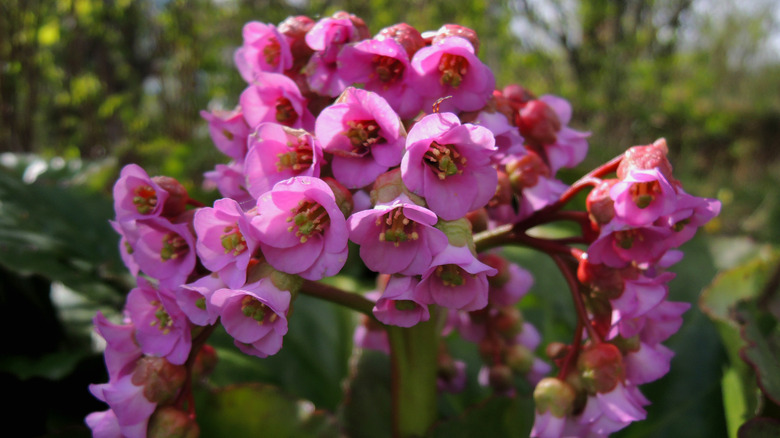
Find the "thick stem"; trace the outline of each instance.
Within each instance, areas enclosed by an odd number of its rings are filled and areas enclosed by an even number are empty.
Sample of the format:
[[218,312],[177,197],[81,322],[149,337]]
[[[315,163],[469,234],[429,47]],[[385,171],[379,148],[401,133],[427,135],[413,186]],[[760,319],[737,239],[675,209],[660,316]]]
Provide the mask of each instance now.
[[375,303],[359,294],[345,291],[336,287],[313,281],[305,280],[300,291],[301,293],[342,305],[367,315],[373,317],[372,309]]
[[437,418],[437,391],[436,387],[438,339],[436,318],[433,314],[429,321],[407,328],[388,326],[387,331],[391,348],[392,378],[393,438],[423,437]]

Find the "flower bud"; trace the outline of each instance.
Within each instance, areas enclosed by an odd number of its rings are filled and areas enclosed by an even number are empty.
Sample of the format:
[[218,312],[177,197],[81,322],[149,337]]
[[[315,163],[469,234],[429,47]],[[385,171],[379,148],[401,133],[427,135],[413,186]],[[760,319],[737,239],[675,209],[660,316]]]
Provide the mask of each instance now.
[[672,166],[667,157],[668,152],[668,148],[665,138],[657,139],[652,145],[636,146],[630,148],[624,153],[624,157],[617,169],[617,177],[622,180],[634,170],[647,170],[657,168],[666,179],[673,184],[676,180],[672,177]]
[[192,372],[193,374],[193,379],[198,380],[208,377],[214,370],[218,361],[218,357],[215,348],[205,343],[196,356],[194,363]]
[[605,179],[589,193],[586,199],[586,207],[590,217],[593,222],[601,226],[606,224],[612,220],[615,215],[614,206],[614,202],[610,196],[610,188],[619,181],[615,179]]
[[497,254],[491,253],[482,253],[478,255],[479,261],[486,264],[491,267],[495,268],[498,272],[496,275],[488,278],[488,283],[491,288],[501,288],[509,282],[511,275],[509,268],[510,264],[505,258]]
[[506,165],[506,171],[509,176],[509,180],[516,194],[520,194],[523,189],[536,186],[540,177],[549,177],[551,174],[550,168],[544,162],[539,155],[534,152],[529,150],[526,155],[516,158],[511,159]]
[[189,414],[173,406],[166,406],[157,409],[150,419],[147,430],[147,437],[152,438],[195,438],[199,437],[200,431],[198,424]]
[[516,123],[523,137],[530,143],[538,146],[552,144],[557,141],[557,135],[562,126],[561,122],[554,110],[544,102],[540,100],[534,100],[529,102],[521,109],[516,118]]
[[545,347],[545,353],[549,359],[554,361],[557,360],[562,359],[569,353],[570,347],[564,343],[558,342],[552,342]]
[[533,395],[537,412],[542,413],[549,411],[554,416],[558,418],[563,418],[572,412],[576,398],[576,392],[570,384],[557,378],[549,377],[543,379],[536,385]]
[[349,19],[354,27],[355,32],[357,36],[353,41],[358,41],[370,38],[370,33],[368,27],[365,23],[364,20],[352,14],[343,11],[335,12],[332,17],[335,19]]
[[305,43],[305,35],[315,24],[314,20],[306,16],[290,16],[280,23],[277,29],[281,33],[287,38],[294,61],[292,71],[299,71],[306,63],[314,51]]
[[377,34],[377,39],[382,39],[389,38],[393,39],[403,47],[407,53],[410,60],[415,53],[426,45],[421,33],[414,27],[406,23],[399,23],[383,29]]
[[494,326],[500,335],[507,339],[513,339],[516,335],[522,331],[523,323],[523,318],[520,310],[513,306],[505,306],[498,309],[498,313],[493,318],[493,322]]
[[476,32],[469,28],[455,24],[446,24],[437,31],[432,43],[434,44],[448,37],[457,36],[468,40],[474,48],[474,54],[478,53],[479,45],[479,40]]
[[507,100],[514,111],[518,111],[529,102],[537,98],[535,95],[525,88],[517,84],[509,84],[503,88],[502,93]]
[[489,217],[486,208],[479,208],[481,209],[474,210],[466,214],[466,218],[471,224],[473,233],[476,233],[487,230],[489,222]]
[[138,360],[132,378],[132,384],[139,386],[144,386],[143,392],[146,399],[159,404],[164,404],[173,400],[186,380],[186,368],[182,365],[173,365],[164,358],[158,357],[145,356]]
[[497,392],[502,393],[511,390],[514,385],[514,380],[512,370],[510,367],[504,364],[497,364],[489,367],[488,380],[489,385]]
[[615,299],[622,295],[625,285],[624,279],[619,270],[602,264],[595,264],[591,262],[586,258],[581,258],[578,268],[577,275],[580,282],[590,287],[592,291],[600,297],[611,299]]
[[465,218],[461,218],[453,221],[449,221],[439,220],[435,226],[446,235],[450,244],[454,246],[461,247],[468,245],[472,250],[474,245],[473,240],[473,236],[471,228],[471,223]]
[[187,202],[189,198],[187,191],[176,179],[166,176],[156,176],[151,179],[162,188],[168,192],[168,196],[163,207],[162,215],[166,217],[171,218],[179,215],[185,211]]
[[532,368],[535,357],[532,351],[525,347],[519,344],[510,346],[506,349],[505,356],[506,364],[517,374],[526,375]]
[[590,394],[611,392],[617,385],[617,384],[625,379],[625,369],[623,363],[622,356],[618,348],[614,345],[607,343],[600,343],[589,347],[581,353],[578,359],[577,367],[580,372],[584,389]]
[[321,178],[326,182],[333,192],[335,197],[336,202],[340,210],[344,215],[345,218],[351,214],[354,208],[354,204],[351,192],[342,184],[333,178],[329,177]]
[[391,202],[403,194],[409,198],[414,203],[421,206],[425,205],[424,199],[412,193],[407,189],[402,180],[400,168],[396,168],[378,176],[370,193],[370,196],[372,204],[388,203]]
[[478,345],[479,352],[482,359],[485,363],[491,364],[499,362],[503,355],[503,351],[505,347],[505,341],[498,337],[494,336],[486,337],[481,340]]

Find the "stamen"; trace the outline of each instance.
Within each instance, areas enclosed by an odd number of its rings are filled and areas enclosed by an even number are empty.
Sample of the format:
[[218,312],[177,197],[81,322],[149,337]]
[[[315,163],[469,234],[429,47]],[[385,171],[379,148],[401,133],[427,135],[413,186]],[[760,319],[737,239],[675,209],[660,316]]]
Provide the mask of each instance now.
[[298,119],[298,115],[295,111],[290,100],[285,97],[279,97],[276,102],[276,120],[281,124],[288,126],[292,126]]
[[233,252],[233,256],[237,256],[244,252],[247,248],[246,241],[239,229],[237,222],[234,225],[225,227],[221,238],[221,242],[226,254]]
[[169,232],[163,236],[163,245],[160,251],[160,256],[163,261],[174,260],[184,255],[189,251],[189,247],[185,239],[173,232]]
[[386,141],[380,135],[380,128],[378,124],[375,120],[353,120],[347,122],[349,129],[343,134],[349,138],[353,148],[347,155],[362,157],[370,153],[370,148],[375,144]]
[[380,81],[384,83],[388,86],[400,79],[404,73],[405,67],[401,61],[395,58],[386,56],[376,55],[372,58],[372,62],[375,68],[375,72]]
[[135,188],[133,192],[135,196],[134,196],[132,201],[137,210],[140,214],[148,214],[156,207],[158,200],[155,189],[148,185],[142,185]]
[[426,152],[423,156],[424,161],[439,179],[443,180],[450,176],[463,173],[463,169],[467,162],[466,158],[460,154],[455,145],[450,144],[442,145],[435,141],[433,141]]
[[280,58],[281,50],[279,41],[275,37],[270,37],[266,45],[263,49],[263,53],[265,60],[267,64],[274,67],[278,66]]
[[468,73],[468,61],[462,56],[446,53],[441,56],[438,68],[441,73],[440,82],[443,85],[447,85],[456,88],[462,83],[463,77]]
[[305,243],[312,234],[322,234],[328,228],[330,221],[329,215],[323,206],[315,202],[305,200],[301,200],[295,208],[291,209],[291,214],[285,221],[293,223],[287,228],[288,232],[294,233],[296,237],[299,237],[301,243]]
[[376,224],[381,226],[381,230],[378,237],[381,242],[393,242],[395,247],[399,247],[401,243],[411,240],[416,240],[420,237],[416,230],[418,224],[410,220],[404,216],[401,207],[394,209],[381,217],[385,220],[377,219]]
[[310,167],[313,163],[313,151],[311,146],[305,138],[299,137],[295,142],[291,141],[287,143],[287,147],[291,150],[289,152],[277,154],[278,161],[276,162],[277,171],[281,172],[287,169],[291,169],[296,172],[300,172]]

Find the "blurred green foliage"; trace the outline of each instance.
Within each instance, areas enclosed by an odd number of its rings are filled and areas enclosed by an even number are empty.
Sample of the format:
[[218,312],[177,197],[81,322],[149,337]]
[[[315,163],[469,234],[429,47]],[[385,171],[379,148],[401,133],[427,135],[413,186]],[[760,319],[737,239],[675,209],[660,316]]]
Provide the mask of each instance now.
[[[590,154],[583,168],[595,166],[630,146],[667,137],[677,176],[691,193],[721,199],[723,214],[707,228],[711,232],[746,235],[755,240],[780,242],[780,59],[762,53],[775,25],[771,1],[757,1],[754,8],[735,9],[736,2],[677,0],[527,0],[430,2],[419,0],[330,1],[326,0],[26,0],[0,3],[0,216],[0,323],[4,334],[24,330],[24,336],[8,336],[0,361],[0,383],[14,399],[8,417],[29,425],[28,435],[89,436],[81,421],[86,413],[105,408],[86,391],[87,384],[105,381],[103,365],[90,339],[89,323],[96,310],[117,313],[131,284],[118,258],[117,237],[106,221],[112,217],[110,188],[123,164],[136,161],[151,173],[177,177],[195,197],[207,203],[217,195],[202,189],[202,173],[226,159],[212,147],[200,109],[233,108],[245,84],[233,67],[233,51],[241,42],[241,27],[249,20],[277,23],[290,15],[325,16],[342,9],[362,17],[373,32],[402,21],[426,31],[453,22],[476,29],[481,41],[480,56],[495,72],[499,86],[517,82],[537,94],[563,95],[573,103],[575,128],[592,131]],[[235,393],[201,394],[208,404],[244,403],[249,393],[268,416],[301,409],[300,398],[338,415],[353,436],[374,436],[388,424],[370,402],[386,403],[387,362],[383,356],[369,353],[352,359],[350,334],[355,322],[350,313],[302,297],[281,354],[260,362],[235,353],[227,336],[214,335],[223,362],[212,381],[219,385],[257,380],[278,386],[285,396],[265,387],[238,386]],[[710,436],[726,436],[755,409],[755,399],[733,397],[756,389],[745,364],[737,361],[735,327],[715,318],[717,330],[694,305],[680,333],[669,344],[678,353],[668,377],[642,388],[653,402],[648,419],[629,428],[621,436]],[[528,393],[513,400],[490,398],[475,382],[479,359],[474,346],[453,338],[450,348],[469,361],[469,386],[462,395],[443,397],[439,410],[446,419],[434,430],[433,436],[465,436],[489,422],[495,435],[523,433],[528,426]],[[545,341],[566,341],[574,325],[573,312],[554,265],[529,251],[513,250],[507,253],[535,273],[536,287],[523,303],[524,315],[538,326]],[[743,253],[731,240],[697,240],[690,244],[672,287],[672,299],[696,303],[699,292],[719,268],[735,266]],[[332,417],[320,414],[273,427],[330,435]],[[470,418],[456,413],[479,402]],[[352,390],[346,398],[340,393],[344,381]],[[728,295],[741,291],[738,279]]]

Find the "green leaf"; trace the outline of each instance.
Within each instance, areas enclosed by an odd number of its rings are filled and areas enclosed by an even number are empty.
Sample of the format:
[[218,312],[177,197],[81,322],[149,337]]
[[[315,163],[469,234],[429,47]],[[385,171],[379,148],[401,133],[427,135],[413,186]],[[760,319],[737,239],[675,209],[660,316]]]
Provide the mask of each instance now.
[[[740,302],[737,306],[737,318],[743,325],[743,337],[747,345],[742,349],[741,354],[745,361],[754,368],[759,385],[765,395],[777,404],[780,404],[780,327],[777,316],[764,309],[776,309],[780,301],[776,297],[773,302],[760,304],[755,300]],[[772,296],[777,297],[777,292]]]
[[495,437],[512,437],[529,436],[534,420],[534,402],[530,396],[519,396],[512,398],[497,396],[493,396],[474,406],[466,409],[460,416],[440,423],[435,427],[430,435],[433,438],[453,438],[461,437],[465,438],[478,436]]
[[738,438],[775,438],[780,436],[780,421],[769,418],[757,417],[748,421],[739,428]]
[[202,437],[256,437],[260,436],[271,437],[338,437],[339,433],[333,417],[315,409],[310,402],[296,400],[285,395],[275,387],[255,383],[251,384],[237,385],[199,395],[196,401],[198,420]]
[[390,359],[388,355],[377,351],[363,350],[355,358],[347,384],[345,393],[344,402],[339,409],[339,415],[347,435],[353,438],[381,438],[390,437],[392,429],[391,416],[392,399],[391,394]]

